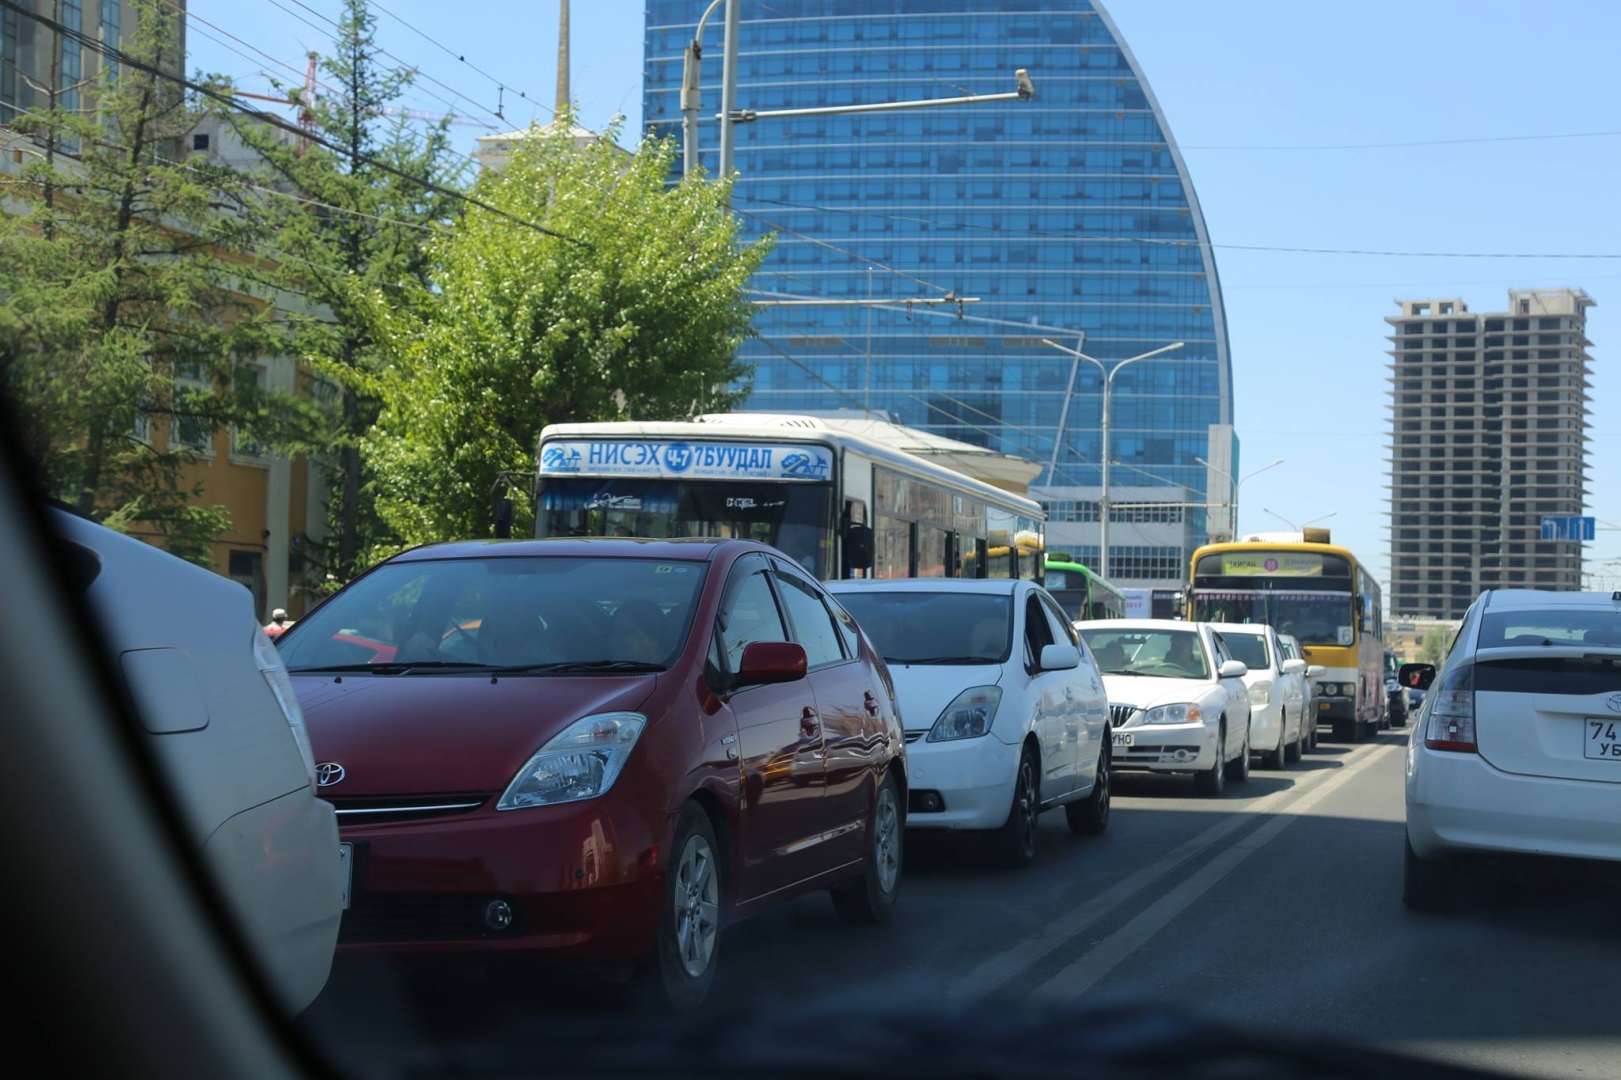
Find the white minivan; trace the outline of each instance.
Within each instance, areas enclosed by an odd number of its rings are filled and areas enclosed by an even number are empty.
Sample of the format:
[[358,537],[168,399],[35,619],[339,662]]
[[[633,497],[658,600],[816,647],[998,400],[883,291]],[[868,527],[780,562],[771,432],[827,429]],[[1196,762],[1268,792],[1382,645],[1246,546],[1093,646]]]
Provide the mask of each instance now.
[[1429,664],[1403,664],[1397,676],[1403,686],[1429,690],[1411,728],[1407,760],[1404,901],[1410,909],[1437,910],[1451,905],[1457,858],[1470,854],[1521,853],[1621,861],[1621,594],[1504,590],[1484,592],[1469,608],[1439,672]]
[[854,617],[889,665],[905,732],[909,787],[908,829],[978,830],[989,834],[999,862],[1024,866],[1034,858],[1039,813],[1063,806],[1072,832],[1102,833],[1110,820],[1110,754],[1107,701],[1100,675],[1068,618],[1044,588],[1024,580],[933,579],[828,581],[827,588]]

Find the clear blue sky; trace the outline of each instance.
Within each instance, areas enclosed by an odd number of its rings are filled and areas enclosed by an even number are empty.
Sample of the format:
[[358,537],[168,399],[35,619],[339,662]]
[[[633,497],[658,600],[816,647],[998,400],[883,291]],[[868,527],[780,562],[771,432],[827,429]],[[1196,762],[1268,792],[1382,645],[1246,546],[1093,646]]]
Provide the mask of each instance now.
[[[1219,245],[1499,254],[1621,254],[1621,118],[1615,73],[1615,43],[1621,40],[1621,3],[1603,0],[1367,0],[1345,5],[1302,0],[1105,0],[1155,91],[1186,157],[1214,242]],[[1589,513],[1621,526],[1621,376],[1606,366],[1621,328],[1621,259],[1407,257],[1222,250],[1218,250],[1235,368],[1235,410],[1245,469],[1287,459],[1243,486],[1241,530],[1284,528],[1264,508],[1297,521],[1336,511],[1324,524],[1386,577],[1386,323],[1396,297],[1459,296],[1475,311],[1502,310],[1509,286],[1582,286],[1598,303],[1588,322],[1594,360]],[[555,86],[558,0],[382,0],[382,5],[509,86],[506,115],[515,126],[550,113],[516,98],[516,88],[549,107]],[[642,0],[573,0],[573,94],[586,125],[599,128],[618,112],[638,126],[641,88]],[[301,71],[304,52],[323,47],[321,20],[293,0],[191,0],[192,13]],[[409,96],[414,107],[444,111],[446,98],[470,112],[495,108],[496,84],[387,15],[380,15],[380,44],[445,85],[424,81]],[[229,39],[238,56],[205,37],[214,30],[192,21],[191,67],[232,74],[246,90],[262,86],[265,69],[295,75]],[[1588,546],[1589,570],[1612,559],[1603,588],[1621,588],[1621,531],[1601,528],[1598,544]],[[1368,149],[1312,149],[1319,147],[1598,132],[1611,135]],[[470,152],[480,129],[457,127],[459,144]],[[316,11],[335,16],[337,0],[302,0]]]

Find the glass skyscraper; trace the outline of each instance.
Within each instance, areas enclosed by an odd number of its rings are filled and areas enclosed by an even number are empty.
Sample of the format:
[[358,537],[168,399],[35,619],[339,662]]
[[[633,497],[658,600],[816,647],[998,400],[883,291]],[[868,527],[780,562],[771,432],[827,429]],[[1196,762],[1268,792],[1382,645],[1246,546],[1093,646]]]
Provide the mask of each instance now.
[[[1026,68],[1037,89],[1034,100],[836,116],[766,119],[738,126],[734,206],[754,236],[776,233],[776,248],[755,280],[756,299],[795,302],[761,309],[744,355],[756,367],[748,409],[778,412],[876,411],[909,425],[1046,464],[1035,491],[1050,507],[1049,548],[1097,560],[1102,390],[1098,369],[1043,344],[1044,337],[1111,363],[1181,340],[1183,349],[1127,367],[1114,379],[1111,576],[1127,584],[1167,584],[1185,577],[1191,547],[1231,528],[1225,505],[1237,467],[1227,338],[1214,259],[1191,181],[1147,81],[1100,3],[1078,0],[742,0],[737,108],[757,111],[916,100],[1014,90],[1016,69]],[[682,54],[709,0],[647,0],[644,117],[651,134],[681,138]],[[723,19],[718,9],[705,28],[700,146],[705,169],[717,167]],[[949,294],[978,303],[905,304]],[[803,303],[873,298],[884,306]]]

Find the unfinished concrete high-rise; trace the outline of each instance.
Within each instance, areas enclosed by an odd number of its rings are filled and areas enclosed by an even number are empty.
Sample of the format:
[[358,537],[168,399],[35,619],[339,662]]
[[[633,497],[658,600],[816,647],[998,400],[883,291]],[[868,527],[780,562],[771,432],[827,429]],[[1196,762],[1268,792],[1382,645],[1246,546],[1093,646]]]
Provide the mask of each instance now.
[[1581,541],[1543,541],[1541,518],[1584,513],[1590,364],[1585,313],[1595,302],[1581,289],[1511,290],[1507,312],[1472,314],[1461,299],[1401,300],[1401,315],[1385,318],[1391,327],[1391,549],[1389,613],[1456,620],[1483,588],[1580,589],[1582,558]]

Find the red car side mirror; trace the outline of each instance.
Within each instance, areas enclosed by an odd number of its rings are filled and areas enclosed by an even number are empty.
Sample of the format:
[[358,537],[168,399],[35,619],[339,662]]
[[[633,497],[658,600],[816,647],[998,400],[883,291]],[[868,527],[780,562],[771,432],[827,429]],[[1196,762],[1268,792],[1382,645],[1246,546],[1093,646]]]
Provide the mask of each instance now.
[[806,652],[800,644],[786,641],[772,642],[752,642],[745,646],[733,684],[738,688],[760,685],[792,682],[806,677],[808,665]]

